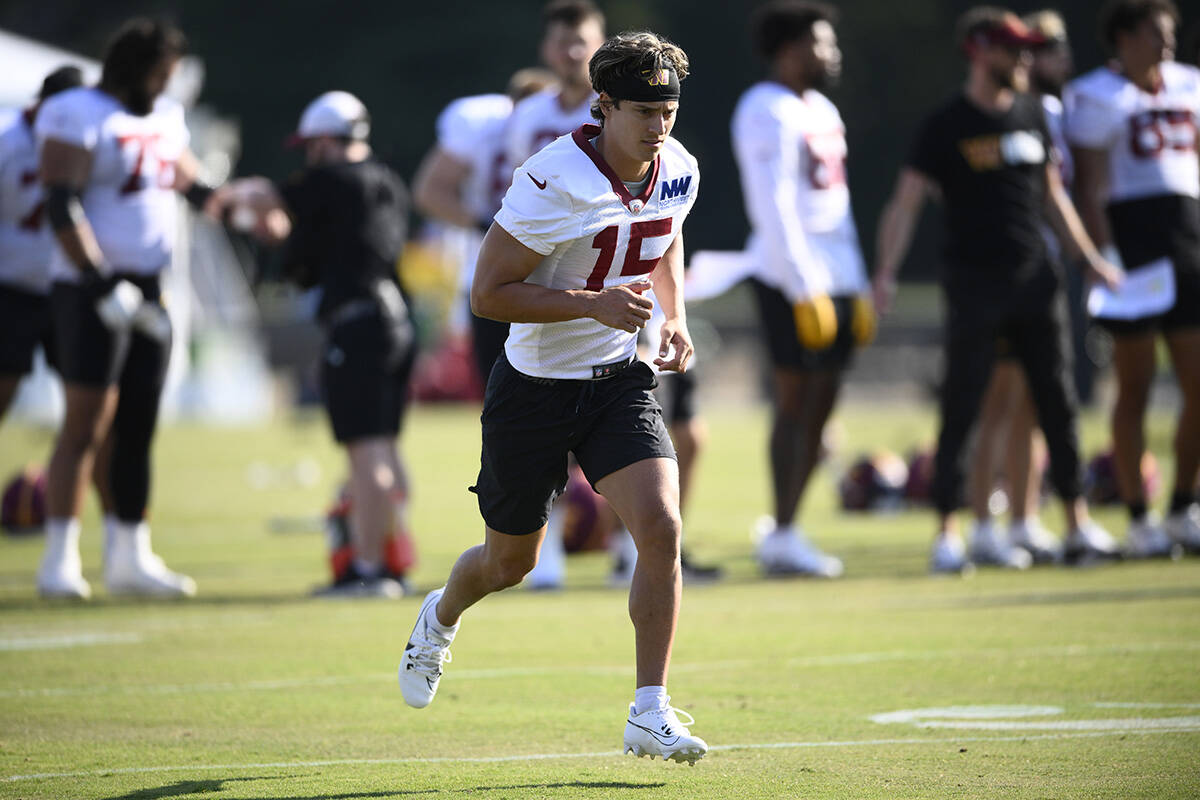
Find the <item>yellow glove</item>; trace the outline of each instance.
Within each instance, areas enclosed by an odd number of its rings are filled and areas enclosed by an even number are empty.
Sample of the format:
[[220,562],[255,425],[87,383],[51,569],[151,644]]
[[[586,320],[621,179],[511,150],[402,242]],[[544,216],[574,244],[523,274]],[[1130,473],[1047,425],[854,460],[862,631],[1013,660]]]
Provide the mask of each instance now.
[[824,350],[833,344],[837,335],[837,316],[834,304],[829,296],[824,294],[814,296],[793,306],[794,319],[798,338],[803,346],[811,350]]
[[875,337],[877,329],[877,317],[872,300],[867,294],[855,296],[853,303],[851,326],[855,341],[860,346],[864,346],[870,343]]

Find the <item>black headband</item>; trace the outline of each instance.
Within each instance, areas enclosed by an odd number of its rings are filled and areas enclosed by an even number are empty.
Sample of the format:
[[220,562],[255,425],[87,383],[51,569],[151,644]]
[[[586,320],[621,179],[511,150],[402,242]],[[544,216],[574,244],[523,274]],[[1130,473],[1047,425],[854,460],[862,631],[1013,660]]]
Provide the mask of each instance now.
[[676,71],[669,67],[656,70],[644,70],[637,74],[616,75],[604,89],[614,100],[626,100],[634,102],[650,102],[677,101],[680,97],[680,82]]

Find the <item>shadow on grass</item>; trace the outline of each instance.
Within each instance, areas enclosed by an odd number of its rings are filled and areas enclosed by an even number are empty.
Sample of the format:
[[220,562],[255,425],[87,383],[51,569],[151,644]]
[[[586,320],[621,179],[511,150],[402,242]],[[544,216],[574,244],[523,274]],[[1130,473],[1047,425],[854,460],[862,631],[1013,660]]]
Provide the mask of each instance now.
[[[634,783],[619,781],[570,781],[560,782],[479,786],[448,790],[443,788],[407,790],[356,792],[297,796],[280,796],[278,800],[365,800],[371,798],[395,798],[427,795],[470,794],[481,792],[528,789],[577,789],[581,790],[648,789],[660,789],[668,784],[664,782],[644,783]],[[149,788],[111,797],[104,800],[163,800],[223,792],[227,783],[243,781],[272,780],[265,777],[181,781],[161,787]],[[240,800],[222,796],[221,800]]]

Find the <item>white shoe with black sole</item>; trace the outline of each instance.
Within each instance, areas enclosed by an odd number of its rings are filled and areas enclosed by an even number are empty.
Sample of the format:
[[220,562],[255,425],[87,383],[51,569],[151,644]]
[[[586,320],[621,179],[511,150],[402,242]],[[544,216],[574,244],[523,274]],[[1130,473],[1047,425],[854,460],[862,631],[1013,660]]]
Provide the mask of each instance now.
[[429,626],[427,616],[435,613],[436,606],[444,591],[443,587],[430,592],[422,603],[414,628],[406,644],[398,670],[398,681],[406,703],[415,708],[424,708],[432,702],[437,691],[443,672],[443,665],[451,661],[450,646],[452,639],[440,635]]

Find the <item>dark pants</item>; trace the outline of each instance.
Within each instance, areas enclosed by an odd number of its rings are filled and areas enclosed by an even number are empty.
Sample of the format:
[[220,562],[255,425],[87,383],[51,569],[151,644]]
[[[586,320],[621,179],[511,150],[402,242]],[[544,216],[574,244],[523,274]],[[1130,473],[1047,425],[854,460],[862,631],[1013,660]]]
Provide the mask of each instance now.
[[1068,316],[1065,297],[1054,272],[1048,269],[1022,286],[991,287],[985,292],[977,285],[966,291],[946,287],[948,315],[944,341],[945,373],[941,395],[941,421],[932,494],[937,511],[947,514],[960,506],[964,476],[963,454],[992,373],[998,339],[1006,339],[1016,360],[1023,366],[1049,451],[1052,482],[1062,500],[1070,502],[1080,495],[1080,454],[1076,427],[1077,399],[1073,382]]

